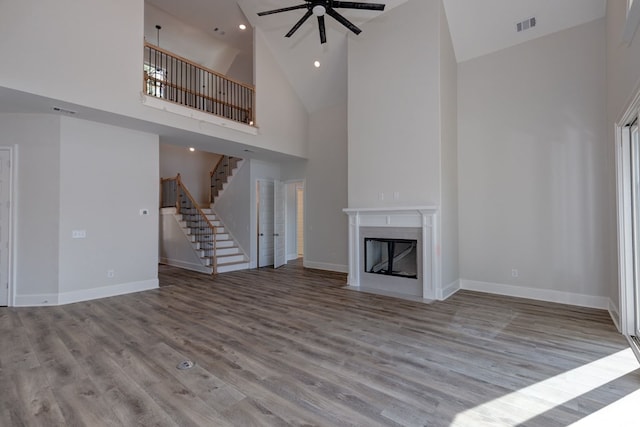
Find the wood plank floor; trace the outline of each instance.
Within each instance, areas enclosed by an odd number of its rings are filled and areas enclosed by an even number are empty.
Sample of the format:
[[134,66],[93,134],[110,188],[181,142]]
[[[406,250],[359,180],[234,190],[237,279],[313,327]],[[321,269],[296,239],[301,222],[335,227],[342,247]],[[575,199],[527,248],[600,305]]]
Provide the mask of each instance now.
[[[288,265],[278,270],[264,269],[224,274],[214,278],[161,265],[158,290],[57,307],[0,309],[0,425],[151,426],[353,425],[358,426],[562,426],[571,424],[635,392],[640,386],[640,371],[623,338],[616,331],[607,312],[462,291],[445,302],[425,304],[343,289],[345,276]],[[179,371],[175,366],[185,358],[195,361],[195,368]]]

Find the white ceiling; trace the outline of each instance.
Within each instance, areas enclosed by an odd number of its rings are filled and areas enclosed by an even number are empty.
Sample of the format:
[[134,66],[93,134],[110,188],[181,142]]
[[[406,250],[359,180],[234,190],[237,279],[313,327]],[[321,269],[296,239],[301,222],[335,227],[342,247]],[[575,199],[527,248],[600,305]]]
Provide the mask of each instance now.
[[[605,16],[607,0],[443,0],[458,63],[464,61],[522,43],[549,34],[595,20]],[[516,23],[535,16],[537,23],[535,28],[520,33],[516,33]]]
[[[202,29],[220,38],[220,32],[213,32],[213,28],[222,28],[225,32],[223,39],[239,49],[252,50],[250,32],[239,33],[236,26],[241,22],[248,22],[263,34],[267,44],[308,111],[312,112],[345,101],[347,90],[347,37],[353,36],[349,31],[330,17],[326,19],[328,43],[320,45],[316,20],[312,17],[290,38],[283,37],[304,13],[305,9],[258,17],[257,12],[302,4],[304,0],[147,0],[185,22]],[[605,16],[606,0],[443,0],[458,62],[484,55],[539,37],[600,18]],[[341,13],[358,26],[380,15],[380,12],[342,9]],[[537,26],[533,29],[520,33],[515,32],[515,23],[536,16]],[[361,0],[386,4],[385,13],[408,0]],[[316,59],[322,63],[318,70],[312,65]],[[366,26],[362,34],[356,37],[366,37]]]

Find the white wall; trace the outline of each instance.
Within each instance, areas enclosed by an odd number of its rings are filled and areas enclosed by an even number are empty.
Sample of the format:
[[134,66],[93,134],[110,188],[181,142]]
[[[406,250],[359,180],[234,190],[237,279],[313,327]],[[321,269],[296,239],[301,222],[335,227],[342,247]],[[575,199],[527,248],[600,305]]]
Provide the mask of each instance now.
[[[411,0],[364,24],[362,36],[349,38],[349,102],[348,157],[349,207],[404,206],[438,204],[440,199],[439,73],[439,25],[441,2],[437,0]],[[394,192],[398,192],[399,198],[394,200]],[[384,193],[384,200],[380,200],[380,193]]]
[[[54,2],[34,0],[5,0],[0,5],[0,55],[3,59],[0,70],[0,86],[50,98],[71,108],[88,107],[97,110],[92,112],[94,120],[147,130],[149,123],[176,128],[171,132],[186,131],[258,147],[295,156],[305,157],[307,153],[306,136],[306,113],[302,104],[286,79],[260,35],[256,36],[255,55],[257,122],[261,126],[257,136],[215,124],[216,120],[207,121],[191,117],[192,110],[186,109],[184,114],[178,114],[144,105],[141,101],[144,25],[144,0],[89,0],[85,1],[63,0]],[[211,139],[212,147],[221,142]],[[108,115],[99,112],[114,113]]]
[[254,79],[253,64],[253,54],[248,54],[241,51],[235,58],[233,62],[229,68],[227,72],[228,77],[237,81],[243,82],[247,84],[253,84]]
[[280,151],[303,157],[307,157],[308,149],[306,137],[308,117],[305,108],[277,62],[269,48],[260,29],[256,28],[254,32],[256,89],[256,111],[257,123],[261,137],[257,145],[272,150]]
[[441,235],[442,283],[445,287],[456,282],[460,277],[459,273],[458,244],[459,239],[458,230],[458,181],[457,116],[457,64],[444,7],[440,6],[440,13],[440,116],[441,168]]
[[145,40],[152,44],[157,45],[158,33],[155,26],[160,24],[160,47],[220,73],[226,74],[240,51],[198,29],[186,24],[163,10],[145,2],[144,9],[144,34]]
[[16,300],[23,304],[55,304],[57,300],[58,284],[58,238],[60,207],[60,119],[55,116],[42,115],[0,114],[0,145],[17,146],[18,155],[17,162],[13,166],[17,178],[14,195],[17,205],[15,218],[16,224],[14,239],[16,245],[15,262],[15,278]]
[[306,169],[304,219],[305,225],[305,233],[304,266],[346,272],[348,263],[348,217],[342,211],[348,204],[347,184],[347,168],[349,162],[347,156],[347,105],[339,105],[316,111],[310,115],[309,132],[309,156]]
[[[626,1],[607,1],[606,29],[607,41],[607,139],[608,143],[607,160],[611,168],[615,171],[614,142],[614,125],[628,107],[632,96],[640,90],[640,38],[638,29],[631,44],[621,43],[623,29],[626,17]],[[616,268],[610,279],[609,295],[615,306],[619,308],[619,294]],[[607,186],[609,197],[606,203],[610,206],[615,206],[615,176],[612,172],[608,177]],[[610,245],[615,248],[617,243],[616,237],[617,233],[615,221],[609,221]],[[610,263],[617,268],[617,251],[613,249],[610,253]]]
[[[610,236],[613,206],[608,183],[612,171],[607,160],[605,23],[602,19],[459,64],[458,75],[460,266],[462,279],[509,285],[514,289],[528,289],[533,293],[550,290],[570,293],[566,302],[580,303],[592,300],[581,296],[609,297],[613,267],[610,254],[616,249]],[[511,269],[518,269],[519,277],[512,277]]]
[[160,178],[166,178],[175,177],[179,172],[183,182],[201,207],[208,207],[209,203],[210,181],[210,171],[214,168],[218,161],[222,156],[218,154],[210,153],[198,150],[191,152],[188,148],[184,147],[166,144],[161,143],[159,152],[160,170]]
[[0,86],[37,94],[52,98],[122,113],[122,105],[138,105],[142,82],[143,0],[89,0],[85,1],[63,0],[53,2],[36,0],[5,0],[0,5],[0,55],[4,59],[0,76]]
[[[101,287],[116,287],[123,290],[130,289],[157,287],[158,237],[158,136],[77,119],[61,117],[60,175],[59,279],[59,293],[68,300],[81,300]],[[86,239],[72,239],[72,230],[86,230]],[[148,209],[149,215],[140,216],[139,209]],[[107,278],[107,270],[114,270],[114,278]]]

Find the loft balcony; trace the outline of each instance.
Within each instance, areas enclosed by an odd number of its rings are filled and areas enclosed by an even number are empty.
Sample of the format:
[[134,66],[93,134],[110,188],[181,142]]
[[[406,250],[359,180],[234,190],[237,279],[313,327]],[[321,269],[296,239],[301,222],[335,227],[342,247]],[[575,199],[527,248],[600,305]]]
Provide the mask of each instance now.
[[255,90],[253,86],[230,79],[222,74],[198,64],[145,41],[144,48],[143,91],[146,95],[159,98],[174,103],[254,127],[255,119],[254,114]]

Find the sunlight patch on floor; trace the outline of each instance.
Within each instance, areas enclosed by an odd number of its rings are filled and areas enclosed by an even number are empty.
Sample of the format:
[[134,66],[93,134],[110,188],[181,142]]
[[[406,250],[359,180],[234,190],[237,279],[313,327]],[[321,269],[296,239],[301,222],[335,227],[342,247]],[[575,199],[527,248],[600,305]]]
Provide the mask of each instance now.
[[[616,353],[534,384],[490,401],[460,413],[454,419],[451,426],[456,427],[463,427],[473,425],[518,425],[582,395],[598,388],[637,369],[638,362],[630,348]],[[589,426],[598,424],[583,424]],[[629,398],[637,393],[632,393]]]
[[614,426],[628,426],[640,424],[640,421],[635,421],[633,417],[637,420],[640,416],[637,409],[640,405],[640,390],[638,390],[584,418],[575,423],[571,424],[571,427],[591,427]]

